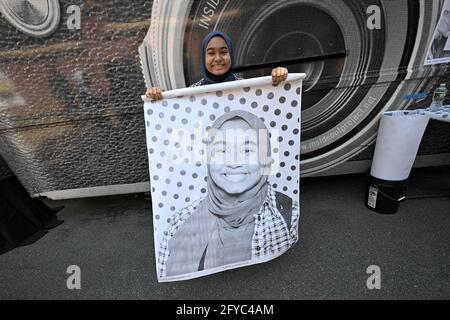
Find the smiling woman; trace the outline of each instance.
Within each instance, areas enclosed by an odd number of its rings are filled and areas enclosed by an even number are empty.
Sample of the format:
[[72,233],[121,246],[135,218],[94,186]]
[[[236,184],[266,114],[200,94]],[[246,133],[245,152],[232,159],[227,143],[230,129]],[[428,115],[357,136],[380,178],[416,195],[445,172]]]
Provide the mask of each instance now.
[[[234,55],[232,42],[229,36],[222,32],[215,31],[210,33],[203,39],[203,43],[201,51],[201,70],[203,77],[201,80],[191,85],[193,87],[219,83],[238,80],[242,79],[233,73],[233,69]],[[272,78],[272,83],[276,85],[287,79],[288,70],[282,67],[278,67],[273,69],[271,74]],[[162,100],[163,98],[162,94],[163,90],[159,87],[147,88],[146,95],[147,97],[153,100]]]
[[211,38],[207,44],[206,50],[206,54],[204,66],[205,66],[210,76],[222,77],[231,73],[231,55],[229,49],[229,47],[222,36],[216,36]]
[[174,215],[171,219],[172,223],[164,234],[158,256],[158,268],[160,277],[167,277],[187,274],[282,253],[297,241],[296,222],[299,216],[298,203],[282,193],[274,191],[268,182],[272,160],[269,133],[263,121],[251,113],[239,109],[227,113],[218,118],[207,132],[207,196],[194,202]]

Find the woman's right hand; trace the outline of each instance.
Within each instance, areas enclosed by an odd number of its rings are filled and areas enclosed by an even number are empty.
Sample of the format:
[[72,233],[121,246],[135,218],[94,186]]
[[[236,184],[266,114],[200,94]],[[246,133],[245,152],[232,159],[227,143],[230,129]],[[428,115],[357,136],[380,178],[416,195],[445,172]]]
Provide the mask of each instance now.
[[162,89],[159,87],[151,87],[153,88],[148,88],[145,94],[147,98],[149,98],[156,101],[164,99],[163,98],[162,93]]

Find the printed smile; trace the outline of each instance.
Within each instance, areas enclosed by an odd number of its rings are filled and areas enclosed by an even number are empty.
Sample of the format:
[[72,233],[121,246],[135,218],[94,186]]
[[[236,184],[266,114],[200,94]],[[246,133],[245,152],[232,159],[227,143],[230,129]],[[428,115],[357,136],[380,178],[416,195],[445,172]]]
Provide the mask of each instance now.
[[247,175],[247,173],[224,173],[225,176],[229,176],[240,175]]
[[223,176],[228,180],[236,182],[236,181],[240,181],[244,179],[248,176],[248,173],[224,173]]

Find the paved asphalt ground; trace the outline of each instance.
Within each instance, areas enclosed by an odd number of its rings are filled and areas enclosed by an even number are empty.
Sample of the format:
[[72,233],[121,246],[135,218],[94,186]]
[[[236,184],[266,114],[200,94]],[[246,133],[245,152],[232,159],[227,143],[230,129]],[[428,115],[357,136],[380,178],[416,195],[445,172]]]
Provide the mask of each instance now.
[[[365,175],[356,175],[307,179],[302,179],[300,241],[287,253],[275,260],[265,264],[243,268],[184,282],[159,284],[156,279],[152,227],[152,214],[149,208],[149,203],[144,194],[47,202],[52,206],[66,206],[57,215],[66,222],[51,231],[35,244],[19,248],[0,256],[0,299],[450,299],[450,167],[415,169],[409,182],[407,198],[396,215],[380,215],[364,207],[365,187]],[[66,286],[66,270],[69,265],[78,265],[81,269],[81,290],[69,291]],[[368,290],[366,268],[371,265],[378,265],[381,269],[381,290]]]

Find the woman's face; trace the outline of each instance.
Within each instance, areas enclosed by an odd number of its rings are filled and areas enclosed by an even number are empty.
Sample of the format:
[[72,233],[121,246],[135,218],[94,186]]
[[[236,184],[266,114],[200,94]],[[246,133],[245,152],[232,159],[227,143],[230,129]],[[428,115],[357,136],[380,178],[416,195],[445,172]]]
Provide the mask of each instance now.
[[222,75],[228,72],[231,66],[231,58],[228,47],[226,43],[222,37],[216,36],[211,39],[208,44],[206,49],[205,56],[205,66],[209,73],[218,76]]
[[216,133],[213,140],[208,147],[210,176],[217,186],[229,194],[236,195],[240,194],[254,187],[261,180],[261,167],[259,160],[258,132],[255,130],[251,130],[246,122],[240,119],[226,121]]

